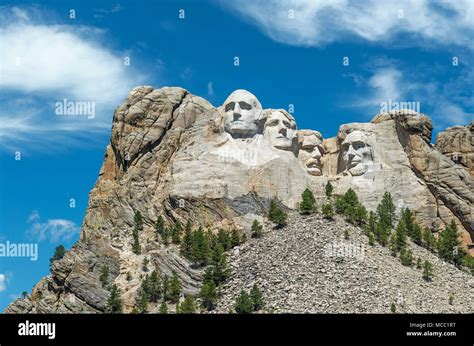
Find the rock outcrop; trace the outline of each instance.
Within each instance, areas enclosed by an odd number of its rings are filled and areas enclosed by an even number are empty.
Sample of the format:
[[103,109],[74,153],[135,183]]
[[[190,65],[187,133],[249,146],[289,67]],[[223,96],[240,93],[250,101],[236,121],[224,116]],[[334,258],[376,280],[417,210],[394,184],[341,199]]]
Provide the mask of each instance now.
[[[432,121],[423,114],[399,111],[379,114],[371,122],[342,125],[336,137],[324,139],[319,132],[312,130],[297,130],[295,118],[283,109],[264,109],[255,96],[243,89],[232,93],[222,106],[216,108],[207,101],[180,88],[154,88],[143,86],[133,89],[123,104],[116,109],[113,120],[110,143],[106,148],[104,162],[97,181],[89,196],[89,203],[82,227],[81,238],[61,260],[54,262],[51,274],[39,281],[28,298],[14,301],[5,312],[82,312],[99,313],[104,311],[109,292],[99,283],[101,268],[105,265],[110,269],[109,279],[120,288],[125,312],[131,312],[136,302],[136,295],[144,276],[142,265],[145,256],[150,262],[148,270],[169,274],[176,272],[186,294],[197,294],[202,281],[202,270],[192,268],[174,245],[164,246],[155,234],[154,224],[160,215],[170,224],[192,220],[199,225],[214,231],[220,228],[249,231],[253,219],[264,220],[271,200],[275,198],[289,210],[296,208],[304,189],[310,187],[318,198],[324,197],[324,186],[329,180],[334,184],[336,193],[342,193],[352,186],[368,210],[374,210],[385,191],[390,191],[399,212],[402,207],[411,207],[418,222],[435,230],[443,227],[453,219],[459,225],[466,248],[472,243],[474,190],[471,161],[454,162],[446,156],[455,150],[472,159],[472,124],[470,148],[463,136],[450,129],[440,135],[435,147],[431,143]],[[138,236],[143,250],[139,256],[132,252],[132,233],[134,214],[139,211],[143,215],[144,227]]]

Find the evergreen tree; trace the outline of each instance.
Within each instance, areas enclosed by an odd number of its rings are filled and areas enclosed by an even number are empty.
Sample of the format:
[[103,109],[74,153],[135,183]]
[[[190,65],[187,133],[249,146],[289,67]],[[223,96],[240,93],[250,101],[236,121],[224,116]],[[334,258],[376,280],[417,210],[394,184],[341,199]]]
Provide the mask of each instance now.
[[152,302],[157,302],[160,298],[162,293],[162,289],[161,280],[156,271],[155,269],[151,274],[148,281],[149,291],[149,300]]
[[459,266],[463,263],[463,259],[465,255],[464,251],[461,246],[461,243],[458,238],[458,232],[456,223],[452,220],[450,224],[440,233],[437,244],[438,253],[440,257],[447,261]]
[[397,245],[396,234],[392,234],[389,241],[389,248],[391,252],[391,255],[395,257],[397,256],[398,249]]
[[394,313],[396,312],[396,305],[393,303],[391,303],[390,308],[391,312]]
[[110,291],[110,295],[107,301],[106,311],[109,313],[122,313],[122,302],[120,298],[120,291],[115,283],[111,287]]
[[231,232],[231,246],[234,247],[240,245],[240,237],[238,231],[235,229],[234,228]]
[[132,232],[133,241],[132,246],[132,251],[137,255],[141,253],[141,247],[139,241],[139,236],[137,228],[135,227]]
[[181,245],[181,249],[180,251],[183,256],[189,259],[191,256],[193,244],[193,234],[191,228],[189,220],[185,228],[183,239]]
[[262,293],[256,284],[254,284],[250,292],[250,297],[253,303],[253,310],[256,311],[260,310],[263,308],[264,304],[263,295]]
[[374,245],[375,239],[374,235],[371,231],[368,235],[369,241],[369,245],[372,246]]
[[413,255],[411,250],[409,249],[404,248],[401,250],[400,257],[400,258],[402,265],[407,266],[411,266],[413,263]]
[[148,267],[147,267],[149,263],[149,261],[147,257],[144,257],[142,264],[142,270],[146,272],[147,270],[148,272]]
[[416,223],[414,223],[413,226],[412,233],[411,237],[413,241],[414,242],[419,245],[423,244],[422,243],[422,232],[420,226]]
[[223,229],[219,229],[217,237],[218,242],[221,244],[224,250],[225,251],[229,250],[232,246],[231,238],[230,237],[227,231]]
[[282,209],[277,206],[277,203],[275,199],[273,199],[270,204],[269,217],[270,220],[274,223],[275,223],[277,228],[281,228],[287,225],[287,215]]
[[174,244],[179,244],[181,240],[182,227],[180,222],[178,221],[177,220],[173,228],[172,229],[171,237]]
[[417,269],[421,269],[422,268],[422,264],[421,259],[420,257],[417,258],[416,267]]
[[395,233],[396,251],[400,251],[406,247],[406,243],[407,233],[406,226],[404,220],[405,219],[400,219],[400,220],[397,225]]
[[162,240],[165,245],[169,243],[169,240],[171,231],[169,227],[164,227],[162,235]]
[[239,314],[247,314],[252,313],[254,309],[254,305],[252,300],[249,294],[242,289],[239,295],[236,300],[234,307],[235,312]]
[[377,223],[376,214],[372,211],[369,212],[368,220],[367,231],[372,234],[375,235],[376,231],[376,225]]
[[377,215],[379,219],[386,223],[390,229],[393,225],[394,220],[395,216],[395,211],[396,209],[391,195],[389,192],[385,192],[381,202],[378,206],[377,209]]
[[162,237],[165,227],[165,223],[164,218],[160,215],[159,215],[156,222],[155,223],[155,229],[158,236]]
[[161,305],[160,303],[159,313],[162,314],[167,314],[168,312],[168,310],[167,305],[165,301],[162,301]]
[[300,204],[299,203],[299,208],[300,214],[305,215],[307,215],[312,214],[316,212],[316,201],[312,191],[307,188],[306,188],[302,194],[302,200]]
[[413,238],[414,230],[414,219],[413,214],[409,208],[404,208],[402,211],[401,220],[403,220],[406,229],[406,233],[408,237]]
[[215,248],[212,253],[211,265],[207,268],[205,272],[204,279],[206,282],[210,281],[214,282],[216,286],[225,281],[230,275],[230,270],[228,267],[226,258],[221,244],[217,244]]
[[190,295],[187,295],[183,302],[180,304],[179,305],[179,310],[177,307],[177,313],[182,314],[191,314],[196,313],[197,308],[196,305],[195,299]]
[[168,300],[169,290],[169,278],[166,274],[163,276],[162,283],[162,293],[164,300]]
[[63,258],[65,254],[65,249],[63,245],[60,245],[55,248],[55,251],[53,255],[50,259],[50,266],[54,263],[52,262],[59,260]]
[[201,288],[200,293],[200,297],[202,300],[202,304],[208,311],[213,309],[214,307],[218,297],[215,283],[211,280],[206,281]]
[[365,207],[360,203],[358,203],[354,210],[354,219],[356,223],[360,225],[364,223],[367,219],[367,211]]
[[103,265],[101,269],[101,274],[99,278],[100,281],[102,285],[102,287],[106,287],[108,283],[109,273],[109,269],[107,265]]
[[135,228],[140,231],[143,230],[143,218],[140,212],[141,211],[136,211],[134,216]]
[[332,220],[334,217],[334,211],[331,203],[330,202],[328,203],[324,203],[322,206],[322,211],[323,217],[329,220]]
[[172,302],[178,302],[181,292],[181,285],[179,281],[179,279],[176,272],[174,270],[173,272],[173,276],[170,282],[169,287],[167,294],[168,294],[168,299]]
[[247,242],[247,234],[245,233],[243,233],[241,240],[241,244],[243,244]]
[[423,272],[422,276],[425,281],[431,281],[433,276],[432,270],[432,266],[430,262],[426,260],[425,261],[423,265]]
[[148,308],[148,297],[145,291],[143,290],[141,290],[139,302],[138,307],[138,311],[141,313],[146,313],[146,312]]
[[329,180],[325,186],[325,194],[328,199],[329,199],[333,196],[332,195],[334,189],[333,186]]
[[426,248],[432,251],[434,251],[436,248],[436,239],[431,230],[427,227],[426,227],[423,232],[422,234],[423,244]]
[[209,244],[209,240],[201,226],[193,234],[193,240],[191,250],[191,254],[190,259],[198,266],[206,265],[209,259],[211,251]]
[[261,237],[263,232],[262,233],[263,226],[256,220],[254,220],[252,224],[251,230],[252,232],[252,238],[259,238]]

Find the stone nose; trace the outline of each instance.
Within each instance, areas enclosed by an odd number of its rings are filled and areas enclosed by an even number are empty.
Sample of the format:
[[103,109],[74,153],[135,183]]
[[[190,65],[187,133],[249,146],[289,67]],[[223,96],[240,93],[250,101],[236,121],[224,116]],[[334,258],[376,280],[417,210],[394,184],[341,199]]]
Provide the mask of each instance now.
[[234,112],[233,115],[233,121],[235,121],[239,120],[240,117],[241,119],[241,114],[236,112]]
[[315,148],[312,154],[312,158],[316,159],[320,159],[322,155],[321,154],[320,150],[317,148]]
[[286,126],[285,128],[284,126],[280,128],[278,132],[281,134],[286,137],[287,135],[287,131]]

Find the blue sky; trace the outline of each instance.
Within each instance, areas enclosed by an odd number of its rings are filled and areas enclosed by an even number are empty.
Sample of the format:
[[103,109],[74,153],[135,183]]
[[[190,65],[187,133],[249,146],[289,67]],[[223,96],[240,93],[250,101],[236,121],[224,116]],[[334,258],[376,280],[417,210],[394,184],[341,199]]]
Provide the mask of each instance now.
[[[421,112],[432,117],[436,132],[449,126],[466,124],[474,118],[473,85],[474,1],[354,1],[350,0],[314,1],[96,1],[82,0],[29,2],[21,1],[0,7],[0,227],[0,242],[37,243],[39,248],[39,259],[0,257],[0,311],[23,291],[30,291],[33,284],[49,272],[49,259],[59,243],[69,247],[77,240],[87,204],[88,193],[95,183],[109,138],[113,109],[122,102],[131,88],[137,85],[180,86],[218,106],[232,90],[245,88],[257,95],[264,108],[288,108],[292,103],[298,127],[320,130],[325,138],[335,136],[342,123],[368,121],[379,112],[383,101],[419,102]],[[62,100],[94,102],[95,116],[55,114],[55,103]],[[239,57],[240,66],[234,66],[234,57]],[[179,18],[180,9],[184,10],[184,19]],[[69,18],[72,9],[76,18]],[[345,56],[350,64],[343,65]]]

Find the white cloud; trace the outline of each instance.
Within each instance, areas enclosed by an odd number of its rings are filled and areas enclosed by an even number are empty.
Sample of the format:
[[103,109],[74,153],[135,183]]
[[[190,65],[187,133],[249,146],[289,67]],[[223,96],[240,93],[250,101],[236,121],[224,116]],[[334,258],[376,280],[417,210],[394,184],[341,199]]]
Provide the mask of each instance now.
[[213,86],[213,82],[211,81],[212,82],[208,82],[207,87],[207,95],[210,97],[214,96],[215,94]]
[[[63,147],[75,142],[80,142],[81,137],[102,131],[105,135],[110,126],[114,108],[124,100],[129,90],[140,83],[144,76],[132,67],[124,64],[124,54],[108,48],[106,43],[107,35],[102,30],[92,27],[47,24],[30,21],[29,9],[14,7],[9,9],[3,7],[2,23],[0,27],[0,40],[2,47],[0,51],[0,86],[2,90],[2,108],[0,112],[0,147],[9,148],[28,143],[40,144],[55,143],[57,148],[59,139]],[[66,99],[75,102],[94,102],[97,116],[93,119],[78,115],[62,117],[55,114],[54,103]],[[42,18],[37,9],[30,9],[35,14],[34,18]],[[4,13],[11,14],[11,20]]]
[[416,36],[411,40],[402,44],[424,44],[430,42],[452,43],[472,47],[472,35],[474,31],[473,21],[474,15],[474,0],[449,0],[436,2],[428,0],[389,0],[385,1],[375,0],[271,0],[255,0],[251,2],[244,0],[221,1],[222,6],[233,13],[237,13],[244,19],[256,25],[273,40],[293,45],[318,46],[333,42],[355,37],[372,42],[384,41],[393,44],[397,35],[406,33]]
[[4,274],[0,274],[0,292],[5,291],[6,289],[6,278]]
[[80,232],[80,228],[73,221],[62,219],[50,219],[43,223],[41,222],[40,217],[37,211],[35,209],[29,217],[27,221],[29,223],[31,223],[30,229],[28,231],[28,235],[37,240],[38,242],[43,241],[49,238],[50,242],[53,243],[66,242],[71,240]]

